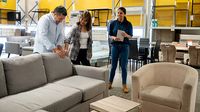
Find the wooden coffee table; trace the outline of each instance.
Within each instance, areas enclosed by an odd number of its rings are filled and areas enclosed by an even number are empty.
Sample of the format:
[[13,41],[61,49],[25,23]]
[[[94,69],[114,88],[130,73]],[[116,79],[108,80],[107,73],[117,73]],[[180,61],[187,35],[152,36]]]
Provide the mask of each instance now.
[[99,112],[138,112],[139,110],[140,103],[139,103],[132,101],[122,98],[115,96],[112,96],[105,98],[98,101],[94,102],[90,104],[90,108],[91,110],[95,110]]

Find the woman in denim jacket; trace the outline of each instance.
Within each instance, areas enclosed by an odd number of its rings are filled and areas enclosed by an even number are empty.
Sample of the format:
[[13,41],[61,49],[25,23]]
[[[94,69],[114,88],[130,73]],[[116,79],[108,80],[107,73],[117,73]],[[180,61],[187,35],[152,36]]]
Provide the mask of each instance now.
[[111,59],[112,57],[111,66],[112,64],[111,68],[109,80],[109,89],[113,88],[112,87],[112,83],[115,75],[115,72],[117,67],[118,59],[119,59],[120,64],[122,72],[122,77],[123,91],[124,93],[128,93],[128,89],[126,84],[127,76],[127,65],[128,61],[129,43],[129,39],[132,38],[133,33],[132,24],[127,20],[125,16],[126,12],[126,10],[124,7],[120,7],[118,10],[118,15],[117,13],[118,18],[110,23],[109,31],[109,35],[112,40]]
[[91,20],[91,16],[89,12],[88,11],[84,11],[81,15],[79,21],[74,27],[73,27],[68,35],[68,38],[64,41],[69,44],[69,56],[73,64],[78,64],[82,63],[84,65],[90,66],[90,64],[89,60],[91,59],[92,55],[92,32],[91,28],[92,28]]

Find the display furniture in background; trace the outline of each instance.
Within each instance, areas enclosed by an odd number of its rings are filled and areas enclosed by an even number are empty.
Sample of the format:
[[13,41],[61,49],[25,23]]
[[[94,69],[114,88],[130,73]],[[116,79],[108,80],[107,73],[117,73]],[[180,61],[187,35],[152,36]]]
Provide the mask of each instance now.
[[200,26],[200,8],[199,10],[200,4],[200,0],[192,0],[192,5],[191,18],[192,16],[191,21],[191,26],[196,26],[194,27]]
[[162,44],[160,47],[161,51],[162,51],[163,59],[164,62],[170,62],[175,63],[176,57],[176,47],[173,45],[166,45]]

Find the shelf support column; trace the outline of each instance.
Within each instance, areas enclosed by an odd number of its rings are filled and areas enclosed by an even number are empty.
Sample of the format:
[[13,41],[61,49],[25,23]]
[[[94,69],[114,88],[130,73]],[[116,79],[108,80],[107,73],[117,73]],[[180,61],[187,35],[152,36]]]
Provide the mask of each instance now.
[[25,0],[25,29],[27,32],[28,28],[28,0]]
[[73,4],[72,5],[72,10],[75,11],[75,0],[72,0]]
[[144,36],[145,38],[149,38],[151,43],[152,39],[151,35],[152,35],[151,29],[151,25],[152,13],[153,13],[152,10],[153,0],[144,0],[144,4],[145,2],[144,7],[146,7],[144,10],[144,26],[145,30],[144,31]]
[[115,0],[112,0],[112,19],[115,19]]

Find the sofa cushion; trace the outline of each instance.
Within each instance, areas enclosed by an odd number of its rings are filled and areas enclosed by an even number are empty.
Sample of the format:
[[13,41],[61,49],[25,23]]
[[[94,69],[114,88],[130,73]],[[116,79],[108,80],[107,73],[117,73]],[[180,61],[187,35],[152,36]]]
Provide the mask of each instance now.
[[82,98],[82,94],[80,91],[80,90],[68,87],[66,87],[54,84],[49,84],[42,87],[26,92],[21,93],[14,95],[6,97],[0,100],[0,112],[33,112],[37,110],[42,109],[52,112],[63,112],[68,109],[80,102]]
[[47,83],[47,78],[46,78],[44,66],[42,60],[42,56],[38,54],[32,54],[34,55],[30,55],[17,57],[2,60],[4,66],[4,70],[7,84],[8,92],[10,94],[14,94],[32,89],[38,87]]
[[157,104],[168,106],[172,108],[179,109],[180,109],[181,105],[181,89],[165,86],[153,85],[152,85],[150,86],[149,86],[145,88],[144,87],[144,91],[143,89],[141,93],[141,98],[142,100],[151,102]]
[[8,94],[7,91],[5,77],[4,72],[3,65],[0,59],[0,98],[6,96]]
[[66,58],[63,59],[58,56],[57,54],[51,53],[44,53],[46,54],[42,54],[44,64],[45,68],[48,81],[49,82],[53,82],[55,80],[70,76],[73,74],[72,71],[72,65],[70,59],[66,57]]
[[54,82],[57,84],[59,84],[63,86],[68,87],[68,86],[71,87],[81,90],[83,93],[83,101],[89,100],[90,99],[102,93],[106,90],[106,85],[104,81],[90,78],[82,76],[74,76],[67,78]]

